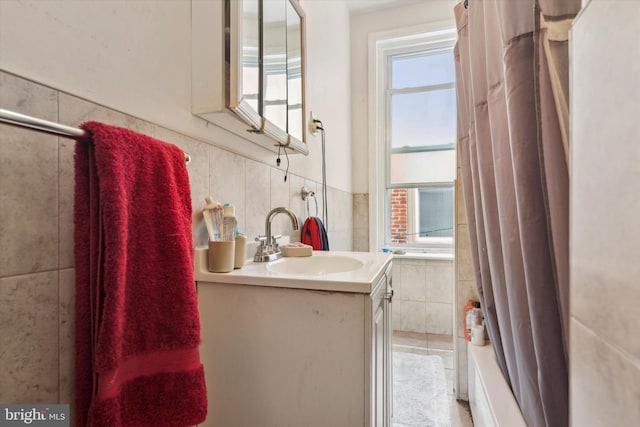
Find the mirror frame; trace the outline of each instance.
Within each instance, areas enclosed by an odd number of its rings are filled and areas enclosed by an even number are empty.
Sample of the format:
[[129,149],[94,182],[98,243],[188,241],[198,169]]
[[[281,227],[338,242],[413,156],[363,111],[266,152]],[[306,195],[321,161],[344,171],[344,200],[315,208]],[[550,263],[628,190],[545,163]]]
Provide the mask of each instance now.
[[288,0],[295,10],[300,18],[300,26],[301,38],[300,42],[301,56],[301,81],[302,121],[302,140],[291,136],[288,145],[295,149],[304,149],[306,154],[308,154],[308,148],[306,143],[308,138],[306,94],[306,75],[307,71],[306,66],[306,18],[304,12],[300,6],[298,0]]
[[[303,39],[302,20],[303,11],[298,11],[293,1],[288,1],[285,8],[286,20],[287,45],[286,49],[287,55],[286,65],[287,73],[287,130],[290,135],[295,138],[302,138],[306,129],[305,124],[303,75],[302,48]],[[297,38],[289,38],[289,34],[296,34]],[[295,21],[289,21],[295,16]]]
[[[235,26],[225,23],[225,38],[229,38],[226,43],[230,50],[225,54],[229,61],[228,74],[226,78],[227,97],[226,101],[227,107],[239,116],[257,132],[261,130],[263,125],[263,121],[258,111],[255,111],[243,97],[242,75],[243,61],[243,48],[242,43],[243,37],[243,28],[244,24],[242,12],[242,0],[228,1],[229,6],[227,10],[228,16],[224,17],[226,22],[235,22]],[[262,90],[260,82],[259,93]],[[263,61],[260,56],[259,62]],[[260,22],[261,18],[259,15],[258,19]],[[259,45],[262,39],[259,39]]]

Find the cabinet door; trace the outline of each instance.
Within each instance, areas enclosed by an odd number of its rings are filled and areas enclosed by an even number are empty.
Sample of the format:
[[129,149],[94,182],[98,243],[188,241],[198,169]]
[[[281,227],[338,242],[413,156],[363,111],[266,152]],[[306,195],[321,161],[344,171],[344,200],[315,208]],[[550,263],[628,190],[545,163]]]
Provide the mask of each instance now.
[[386,339],[386,331],[387,327],[386,323],[385,304],[384,293],[386,286],[382,286],[382,292],[378,292],[374,294],[372,299],[373,305],[373,344],[374,354],[373,358],[374,376],[373,380],[374,394],[374,407],[372,425],[376,427],[381,427],[386,426],[386,413],[385,408],[387,400],[386,391],[386,380],[387,368],[386,370],[387,357],[385,357],[387,340]]
[[372,384],[373,388],[372,417],[371,425],[377,427],[390,427],[392,416],[392,344],[391,305],[393,293],[391,285],[391,270],[389,266],[385,273],[376,286],[372,296],[372,312],[373,375]]
[[384,335],[385,347],[384,355],[385,357],[385,373],[384,396],[385,401],[384,405],[385,411],[385,425],[390,427],[392,426],[393,404],[393,350],[392,343],[393,339],[392,316],[392,307],[393,293],[391,271],[389,268],[385,274],[386,279],[386,292],[383,298]]

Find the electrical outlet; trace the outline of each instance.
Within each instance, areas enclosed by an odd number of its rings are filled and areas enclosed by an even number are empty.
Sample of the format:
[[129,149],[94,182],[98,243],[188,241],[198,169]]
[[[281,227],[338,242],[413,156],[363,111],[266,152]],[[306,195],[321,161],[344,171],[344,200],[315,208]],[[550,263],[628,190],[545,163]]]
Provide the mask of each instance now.
[[310,112],[309,129],[311,133],[312,134],[316,134],[318,131],[318,127],[316,121],[315,123],[316,118],[311,110],[311,112]]

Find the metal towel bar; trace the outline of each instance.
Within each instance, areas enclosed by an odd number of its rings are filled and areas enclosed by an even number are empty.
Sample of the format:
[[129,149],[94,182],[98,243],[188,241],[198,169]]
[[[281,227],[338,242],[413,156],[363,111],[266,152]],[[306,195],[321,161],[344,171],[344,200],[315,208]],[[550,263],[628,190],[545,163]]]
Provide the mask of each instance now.
[[[84,130],[41,119],[18,113],[3,109],[0,109],[0,123],[3,123],[38,131],[50,134],[77,140],[91,139],[89,133]],[[189,164],[191,160],[191,157],[188,153],[184,153],[186,163]]]

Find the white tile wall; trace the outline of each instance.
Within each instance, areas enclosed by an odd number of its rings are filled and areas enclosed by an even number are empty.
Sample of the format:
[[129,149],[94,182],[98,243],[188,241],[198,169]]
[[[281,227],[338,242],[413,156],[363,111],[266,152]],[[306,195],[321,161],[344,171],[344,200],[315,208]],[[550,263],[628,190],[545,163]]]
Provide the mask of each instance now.
[[452,318],[453,316],[451,303],[438,303],[426,302],[426,332],[431,334],[452,335],[453,331]]
[[638,360],[608,342],[608,337],[601,337],[573,318],[571,322],[570,335],[571,356],[570,360],[571,372],[570,380],[571,398],[574,410],[571,415],[573,426],[617,426],[630,425],[629,420],[640,420],[640,368]]
[[401,282],[403,290],[401,297],[404,300],[426,302],[427,276],[427,269],[426,262],[422,261],[397,261],[400,274],[397,278],[396,283]]
[[245,223],[243,231],[247,236],[256,236],[265,232],[265,216],[271,209],[271,202],[270,198],[271,182],[270,184],[271,174],[270,167],[252,160],[245,159],[246,170],[245,183]]
[[450,305],[453,301],[453,263],[447,261],[443,262],[435,261],[430,261],[426,267],[426,300],[431,302],[440,303],[445,303]]
[[353,248],[354,251],[369,251],[369,217],[368,194],[353,194],[353,233],[354,231]]
[[396,257],[393,261],[393,283],[395,295],[393,330],[436,334],[453,335],[453,312],[452,308],[453,288],[453,261],[407,259]]
[[468,229],[468,225],[466,224],[458,224],[456,231],[456,250],[457,272],[457,279],[460,280],[475,281],[471,256],[469,234]]
[[590,0],[573,24],[570,36],[571,68],[571,129],[570,274],[571,278],[570,373],[571,426],[616,426],[637,425],[640,418],[640,336],[637,325],[640,318],[638,314],[640,265],[638,258],[640,195],[640,157],[637,113],[640,108],[640,56],[637,45],[640,35],[640,1]]
[[394,299],[393,304],[393,329],[395,330],[411,332],[426,333],[426,321],[425,302],[420,302]]
[[[0,277],[55,269],[59,266],[58,253],[58,230],[59,224],[58,201],[58,146],[56,137],[22,129],[11,128],[4,126],[0,135],[0,181],[2,190],[0,196]],[[57,119],[57,92],[41,86],[32,87],[21,80],[8,74],[0,74],[0,104],[2,108],[25,111],[51,121]]]
[[0,312],[0,357],[2,368],[0,372],[0,402],[14,402],[17,395],[25,403],[49,403],[58,401],[59,385],[59,349],[58,334],[59,320],[58,271],[44,272],[10,277],[0,278],[0,300],[2,308]]
[[75,425],[73,418],[75,404],[74,403],[74,345],[75,333],[74,329],[75,303],[75,269],[65,269],[59,271],[59,402],[71,403],[71,426]]
[[[238,225],[242,231],[246,229],[246,221],[247,211],[245,201],[246,190],[245,181],[246,177],[245,162],[245,158],[230,152],[214,147],[210,147],[210,169],[209,173],[210,181],[210,190],[212,198],[221,203],[229,203],[235,205],[235,213]],[[258,186],[262,184],[264,192],[264,182],[255,184]]]

